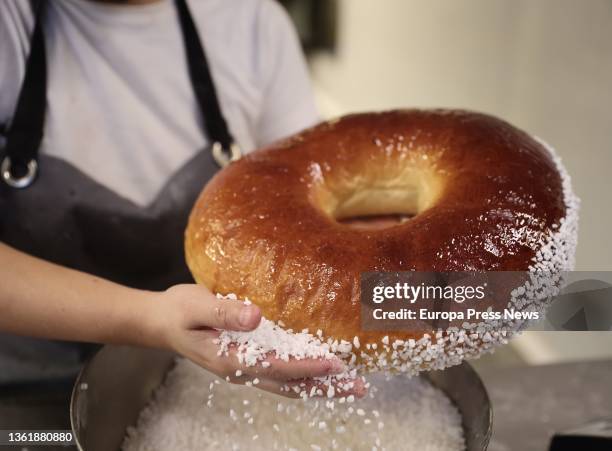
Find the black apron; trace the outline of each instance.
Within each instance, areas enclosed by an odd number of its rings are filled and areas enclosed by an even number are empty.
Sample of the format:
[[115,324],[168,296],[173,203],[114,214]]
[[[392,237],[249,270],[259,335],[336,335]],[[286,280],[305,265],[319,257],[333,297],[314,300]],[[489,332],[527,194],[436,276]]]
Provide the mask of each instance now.
[[[204,128],[211,143],[210,147],[199,152],[172,177],[152,204],[143,208],[99,184],[65,161],[46,155],[38,155],[43,135],[46,104],[46,61],[43,27],[45,0],[36,4],[36,19],[24,80],[13,119],[6,133],[6,145],[0,152],[0,241],[29,254],[64,266],[84,271],[134,288],[161,290],[175,284],[193,281],[184,261],[183,236],[189,212],[203,186],[220,167],[239,157],[239,150],[233,141],[222,113],[201,41],[185,0],[175,0],[187,58],[189,75],[202,115]],[[86,345],[25,338],[0,333],[0,383],[72,377],[91,347]]]

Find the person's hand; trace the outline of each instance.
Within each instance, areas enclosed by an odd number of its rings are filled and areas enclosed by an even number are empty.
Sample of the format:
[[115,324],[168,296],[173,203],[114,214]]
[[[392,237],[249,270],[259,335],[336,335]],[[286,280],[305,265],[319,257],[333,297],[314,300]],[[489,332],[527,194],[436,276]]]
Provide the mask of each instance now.
[[[219,330],[249,331],[256,328],[261,320],[261,311],[254,305],[245,305],[242,301],[220,300],[205,287],[200,285],[179,285],[160,293],[155,306],[155,314],[164,347],[171,349],[219,376],[228,379],[231,383],[243,384],[248,381],[257,382],[256,387],[285,396],[297,397],[296,392],[292,389],[286,391],[286,387],[298,386],[302,390],[310,391],[312,387],[321,384],[311,378],[322,376],[338,374],[345,371],[345,364],[339,359],[308,359],[284,361],[271,356],[264,360],[270,363],[264,367],[260,363],[251,367],[240,364],[235,352],[230,351],[229,355],[218,355],[219,347],[215,342],[220,334]],[[343,380],[343,384],[347,382],[353,382],[353,388],[347,391],[336,390],[337,396],[365,396],[366,390],[362,378],[351,380]],[[321,386],[325,395],[327,389]]]

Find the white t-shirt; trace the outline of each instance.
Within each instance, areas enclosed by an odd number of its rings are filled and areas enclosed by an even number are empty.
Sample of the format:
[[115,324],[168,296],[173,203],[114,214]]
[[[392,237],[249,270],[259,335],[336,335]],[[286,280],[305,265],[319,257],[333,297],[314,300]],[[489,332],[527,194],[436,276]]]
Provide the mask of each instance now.
[[[44,29],[48,60],[47,118],[41,152],[66,160],[97,181],[140,205],[147,205],[176,171],[209,142],[201,126],[199,109],[190,83],[178,17],[172,0],[165,0],[143,5],[120,5],[81,0],[50,1]],[[246,152],[314,124],[317,115],[305,63],[291,22],[280,6],[272,0],[190,0],[189,5],[206,51],[224,115],[235,140]],[[28,0],[0,0],[0,124],[10,123],[23,77],[33,23],[32,11]]]

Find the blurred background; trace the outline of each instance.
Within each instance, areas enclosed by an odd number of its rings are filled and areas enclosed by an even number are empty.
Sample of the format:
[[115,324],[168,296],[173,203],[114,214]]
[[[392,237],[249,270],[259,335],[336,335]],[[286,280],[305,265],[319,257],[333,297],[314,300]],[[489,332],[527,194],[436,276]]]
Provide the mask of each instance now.
[[[582,201],[576,270],[612,271],[612,244],[611,181],[608,172],[612,166],[612,1],[608,0],[380,0],[374,3],[370,0],[283,0],[297,26],[309,62],[320,111],[325,119],[350,112],[407,107],[444,107],[472,109],[496,115],[543,139],[556,148],[572,177],[574,188]],[[477,362],[478,366],[552,363],[612,357],[612,332],[527,332],[507,346]]]

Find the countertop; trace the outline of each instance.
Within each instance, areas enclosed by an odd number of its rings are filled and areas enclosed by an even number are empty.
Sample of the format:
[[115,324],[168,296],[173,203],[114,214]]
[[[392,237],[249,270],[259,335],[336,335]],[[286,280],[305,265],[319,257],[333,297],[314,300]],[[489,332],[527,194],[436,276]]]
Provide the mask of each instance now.
[[489,393],[493,408],[493,434],[488,451],[547,451],[553,433],[576,427],[593,420],[605,417],[612,417],[612,360],[587,362],[484,370],[479,372]]

